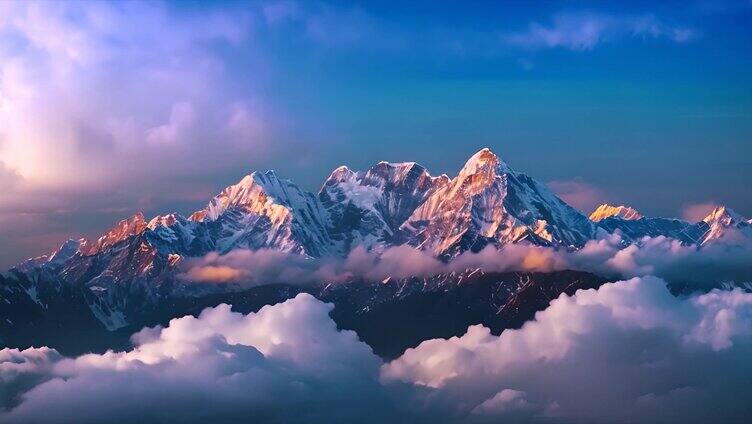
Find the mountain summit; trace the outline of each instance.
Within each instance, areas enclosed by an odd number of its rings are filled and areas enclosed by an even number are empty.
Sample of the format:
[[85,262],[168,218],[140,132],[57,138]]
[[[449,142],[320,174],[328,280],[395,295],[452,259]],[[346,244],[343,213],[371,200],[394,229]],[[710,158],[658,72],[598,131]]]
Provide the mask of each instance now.
[[597,222],[610,217],[617,217],[626,220],[636,220],[643,217],[638,211],[630,207],[622,205],[618,206],[614,206],[609,204],[602,204],[592,212],[589,217],[591,221]]
[[452,256],[467,250],[477,251],[489,244],[500,245],[524,241],[532,244],[547,245],[581,246],[595,235],[595,228],[587,218],[550,192],[547,187],[524,174],[516,172],[488,148],[481,150],[471,157],[456,177],[434,192],[407,220],[401,227],[409,243],[439,255]]

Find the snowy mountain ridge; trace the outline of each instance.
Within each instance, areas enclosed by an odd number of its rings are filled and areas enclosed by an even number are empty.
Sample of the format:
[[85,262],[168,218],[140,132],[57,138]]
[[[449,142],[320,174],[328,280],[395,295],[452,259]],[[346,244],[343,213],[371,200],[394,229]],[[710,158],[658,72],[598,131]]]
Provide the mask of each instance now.
[[162,253],[192,257],[214,251],[224,253],[235,248],[268,248],[315,257],[346,254],[358,245],[377,250],[394,245],[406,244],[447,257],[469,250],[476,251],[489,244],[499,246],[517,242],[577,248],[600,234],[619,231],[626,242],[634,242],[645,236],[664,236],[678,239],[687,244],[705,244],[723,237],[729,228],[746,230],[751,221],[721,205],[700,222],[692,223],[678,219],[646,217],[629,206],[602,204],[587,217],[564,202],[542,184],[524,174],[516,171],[489,149],[484,148],[469,158],[456,177],[433,176],[422,166],[414,162],[391,163],[382,161],[365,171],[354,171],[345,166],[337,167],[324,182],[317,194],[306,192],[291,181],[279,178],[274,171],[254,172],[222,190],[206,206],[187,217],[174,213],[155,217],[148,221],[139,213],[121,221],[95,241],[69,240],[52,253],[20,263],[17,269],[28,269],[44,264],[60,266],[76,256],[94,256],[132,238],[144,237],[147,249],[155,249]]
[[489,149],[482,149],[471,157],[455,177],[433,176],[422,166],[413,162],[380,162],[365,171],[354,171],[344,166],[336,168],[325,181],[317,194],[306,192],[289,180],[280,179],[274,171],[254,172],[222,190],[201,209],[187,217],[174,213],[155,217],[147,221],[141,212],[121,221],[96,240],[70,240],[50,254],[27,260],[15,268],[17,272],[31,276],[25,290],[31,294],[59,292],[59,283],[86,288],[85,300],[98,319],[111,331],[129,324],[129,318],[177,293],[188,295],[221,289],[207,285],[186,284],[176,278],[178,266],[187,258],[200,257],[209,253],[224,254],[234,249],[269,249],[311,257],[344,256],[358,245],[377,252],[393,246],[406,245],[429,252],[442,260],[449,260],[466,251],[476,252],[489,245],[497,247],[517,243],[578,249],[588,241],[618,232],[625,244],[640,243],[641,238],[664,236],[700,246],[737,237],[752,239],[752,224],[729,209],[720,207],[697,224],[675,219],[645,217],[633,208],[602,205],[590,219],[560,199],[543,184],[512,168]]
[[684,244],[703,246],[711,243],[723,241],[732,242],[742,240],[752,240],[752,225],[740,215],[723,205],[715,207],[703,220],[694,223],[674,218],[646,217],[633,208],[626,206],[614,206],[605,204],[600,206],[590,214],[590,219],[609,233],[618,232],[626,243],[638,243],[642,237],[655,237],[662,236],[679,240]]

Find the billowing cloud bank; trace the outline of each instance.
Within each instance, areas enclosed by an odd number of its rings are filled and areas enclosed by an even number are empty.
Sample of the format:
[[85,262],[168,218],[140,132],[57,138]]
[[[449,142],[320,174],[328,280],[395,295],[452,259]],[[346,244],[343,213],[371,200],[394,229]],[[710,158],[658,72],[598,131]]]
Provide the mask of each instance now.
[[[430,255],[407,246],[399,246],[376,253],[368,252],[361,247],[354,249],[346,258],[308,259],[292,254],[268,250],[251,251],[235,250],[225,255],[211,254],[199,259],[188,260],[180,277],[183,281],[214,283],[237,283],[251,286],[272,283],[286,283],[305,284],[317,282],[342,282],[354,279],[379,281],[388,277],[399,278],[414,276],[423,277],[439,273],[481,268],[489,272],[528,271],[580,270],[618,279],[655,275],[675,283],[688,283],[698,290],[722,282],[752,282],[752,245],[743,237],[728,242],[711,244],[700,249],[696,246],[685,246],[675,240],[663,237],[645,238],[638,244],[624,246],[617,234],[606,238],[590,241],[582,249],[575,251],[518,244],[505,246],[501,251],[491,246],[477,253],[466,252],[448,263],[440,262]],[[732,240],[733,233],[727,236]]]
[[741,422],[752,410],[749,400],[752,344],[752,295],[738,291],[716,291],[687,299],[679,299],[670,294],[661,280],[650,276],[602,286],[599,290],[580,291],[573,297],[562,296],[519,330],[506,331],[497,337],[481,326],[471,326],[464,337],[427,341],[382,368],[384,380],[398,380],[436,388],[426,405],[429,410],[452,404],[452,412],[481,417],[546,418],[568,422]]
[[51,349],[0,350],[0,422],[97,422],[108,421],[175,422],[247,420],[269,422],[512,422],[640,422],[741,422],[751,413],[752,295],[739,291],[716,291],[687,298],[673,297],[658,278],[646,277],[611,284],[554,300],[550,307],[520,329],[493,336],[483,327],[473,325],[463,337],[428,341],[385,365],[350,331],[338,331],[328,316],[331,307],[306,294],[246,316],[231,312],[225,305],[203,311],[199,318],[186,317],[172,320],[167,328],[145,329],[133,337],[136,347],[126,352],[63,358]]
[[241,418],[255,422],[303,422],[348,421],[360,414],[371,412],[376,417],[388,413],[388,405],[382,399],[384,393],[377,381],[381,361],[350,331],[338,331],[328,315],[332,307],[308,295],[301,295],[294,299],[246,316],[231,312],[227,304],[205,310],[199,318],[187,317],[172,320],[167,328],[144,329],[132,337],[137,347],[127,352],[84,355],[73,359],[62,358],[50,349],[3,350],[0,356],[0,385],[3,389],[2,406],[14,408],[0,416],[1,422],[233,422]]

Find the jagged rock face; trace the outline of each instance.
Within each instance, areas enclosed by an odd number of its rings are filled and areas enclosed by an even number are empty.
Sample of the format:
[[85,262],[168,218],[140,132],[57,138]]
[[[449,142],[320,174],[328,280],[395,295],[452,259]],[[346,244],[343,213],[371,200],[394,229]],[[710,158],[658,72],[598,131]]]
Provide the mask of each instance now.
[[449,178],[445,175],[432,177],[425,168],[413,162],[399,163],[395,164],[384,162],[380,162],[365,173],[362,179],[364,185],[381,188],[381,197],[376,206],[392,232],[396,232],[405,221],[422,202],[438,189],[448,184]]
[[581,246],[595,235],[595,229],[588,219],[556,197],[543,185],[523,174],[516,173],[487,148],[471,157],[455,179],[437,190],[415,211],[401,228],[407,240],[420,248],[431,251],[438,255],[453,255],[467,250],[476,251],[488,244],[501,245],[525,240],[532,243],[545,245],[558,244],[569,246]]
[[57,272],[56,276],[69,285],[89,290],[86,299],[93,313],[110,331],[128,325],[131,316],[135,316],[156,305],[161,297],[173,291],[174,277],[172,270],[176,256],[160,254],[158,250],[150,244],[145,233],[123,241],[96,255],[77,255]]
[[425,199],[439,187],[446,184],[448,180],[447,176],[433,177],[421,166],[415,163],[394,163],[380,162],[365,172],[354,172],[345,167],[337,168],[326,180],[319,193],[319,199],[328,214],[328,224],[327,231],[331,237],[334,251],[344,255],[358,245],[371,249],[380,245],[393,243],[399,227]]

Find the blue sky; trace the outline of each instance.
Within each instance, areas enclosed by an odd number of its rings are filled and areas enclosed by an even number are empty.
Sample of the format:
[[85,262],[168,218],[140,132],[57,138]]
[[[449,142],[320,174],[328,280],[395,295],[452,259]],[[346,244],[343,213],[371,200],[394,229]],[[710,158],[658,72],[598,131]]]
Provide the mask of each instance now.
[[752,158],[752,2],[744,1],[625,2],[298,2],[294,1],[190,3],[4,2],[0,7],[0,187],[0,266],[46,250],[69,236],[95,235],[122,217],[141,209],[148,215],[172,211],[187,213],[203,204],[216,191],[254,170],[271,168],[315,191],[331,169],[343,163],[361,169],[380,160],[417,160],[434,173],[455,173],[471,153],[487,145],[514,167],[546,183],[585,209],[600,201],[630,204],[647,215],[680,216],[694,205],[726,204],[747,216],[752,215]]

